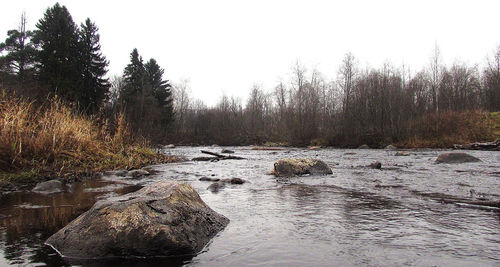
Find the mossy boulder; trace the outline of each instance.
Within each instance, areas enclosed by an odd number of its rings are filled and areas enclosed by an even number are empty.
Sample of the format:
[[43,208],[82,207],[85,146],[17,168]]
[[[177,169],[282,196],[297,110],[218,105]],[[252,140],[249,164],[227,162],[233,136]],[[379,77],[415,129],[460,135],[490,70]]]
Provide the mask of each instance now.
[[273,174],[279,177],[289,177],[299,175],[309,174],[316,175],[324,175],[333,173],[329,166],[324,162],[320,160],[314,159],[286,159],[280,160],[274,163],[274,167]]
[[193,188],[189,184],[169,181],[162,181],[146,187],[136,192],[99,201],[93,207],[53,235],[45,243],[54,248],[63,256],[71,258],[137,257],[191,255],[198,252],[220,231],[229,223],[229,219],[215,212],[205,204]]

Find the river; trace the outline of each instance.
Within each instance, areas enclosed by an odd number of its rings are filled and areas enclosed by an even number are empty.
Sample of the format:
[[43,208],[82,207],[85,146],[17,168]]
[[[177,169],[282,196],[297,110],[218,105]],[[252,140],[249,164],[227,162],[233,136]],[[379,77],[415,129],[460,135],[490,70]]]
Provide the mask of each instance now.
[[[177,266],[399,266],[500,266],[500,211],[493,209],[478,209],[452,203],[442,203],[441,198],[500,200],[500,152],[466,151],[483,161],[476,163],[450,164],[434,164],[435,159],[442,150],[410,150],[408,156],[395,156],[395,151],[363,149],[323,149],[319,150],[291,149],[276,151],[259,151],[244,147],[228,147],[245,160],[226,160],[215,162],[186,162],[152,166],[158,173],[139,180],[105,176],[100,180],[75,184],[65,193],[45,196],[27,192],[10,193],[0,198],[0,265],[64,265],[68,264],[138,266],[166,265]],[[230,219],[229,225],[212,240],[198,255],[180,258],[128,259],[107,259],[84,261],[62,259],[51,249],[43,245],[45,239],[90,207],[97,199],[130,192],[160,179],[166,179],[190,183],[210,207]],[[325,176],[307,176],[278,179],[268,174],[276,160],[292,157],[322,158],[332,169],[334,174]],[[203,176],[219,178],[242,178],[250,182],[240,185],[228,185],[216,193],[206,189],[211,183],[197,180]],[[164,152],[189,158],[201,156],[200,149],[221,152],[219,147],[178,147]],[[364,167],[378,160],[383,164],[381,170]]]

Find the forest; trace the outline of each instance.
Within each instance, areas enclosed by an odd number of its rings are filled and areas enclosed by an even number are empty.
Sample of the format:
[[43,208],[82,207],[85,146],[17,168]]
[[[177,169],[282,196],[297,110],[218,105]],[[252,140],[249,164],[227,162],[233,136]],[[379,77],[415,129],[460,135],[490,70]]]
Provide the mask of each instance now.
[[456,143],[492,140],[496,138],[494,126],[500,104],[500,47],[480,66],[457,62],[450,66],[444,65],[437,44],[426,67],[416,72],[405,66],[395,66],[389,63],[377,68],[363,67],[352,53],[347,53],[329,77],[314,69],[309,69],[298,61],[290,69],[289,78],[278,83],[272,88],[264,88],[257,84],[250,88],[247,101],[224,94],[215,106],[209,106],[190,95],[189,83],[185,81],[170,82],[164,70],[154,58],[144,61],[137,48],[131,51],[129,63],[121,76],[108,77],[109,62],[101,51],[99,29],[89,18],[79,25],[75,23],[66,7],[57,4],[48,8],[33,30],[26,29],[26,15],[22,14],[18,29],[9,30],[7,39],[0,44],[0,87],[6,94],[31,101],[33,105],[42,106],[55,99],[70,107],[73,112],[89,118],[106,131],[113,133],[119,128],[119,118],[124,118],[130,130],[130,138],[146,140],[155,144],[212,145],[272,145],[356,147],[366,143],[371,147],[382,147],[391,143],[401,147],[449,147]]

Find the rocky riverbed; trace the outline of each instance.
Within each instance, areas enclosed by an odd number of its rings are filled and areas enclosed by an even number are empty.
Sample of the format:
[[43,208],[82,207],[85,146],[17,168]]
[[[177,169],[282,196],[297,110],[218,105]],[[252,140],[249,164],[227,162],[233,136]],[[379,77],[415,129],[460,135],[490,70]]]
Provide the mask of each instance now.
[[[494,265],[500,263],[500,211],[494,207],[481,208],[466,203],[472,201],[500,201],[500,151],[461,151],[478,158],[478,162],[436,164],[437,155],[449,151],[433,150],[412,150],[404,151],[361,149],[318,149],[252,150],[248,147],[228,147],[235,154],[246,159],[178,163],[154,166],[148,170],[148,175],[130,175],[122,173],[106,173],[102,179],[66,186],[63,193],[45,194],[30,192],[18,192],[1,196],[0,209],[0,265],[32,264],[63,265],[73,263],[99,265],[119,264],[123,266],[170,265],[187,266],[268,265],[298,266],[365,265],[377,266],[398,265]],[[215,211],[227,217],[230,221],[226,228],[214,237],[199,254],[172,258],[99,259],[90,261],[78,261],[63,259],[49,247],[43,245],[46,239],[93,205],[96,200],[121,195],[162,180],[187,182],[197,191],[203,201]],[[277,177],[270,174],[276,161],[287,158],[306,158],[321,159],[331,168],[332,174],[320,175],[312,174],[290,177]],[[194,158],[202,156],[200,149],[221,153],[222,147],[177,147],[166,149],[166,153]],[[209,189],[215,182],[224,185],[214,190]],[[231,183],[234,178],[244,179],[245,183]],[[376,162],[380,163],[380,168],[371,167]]]

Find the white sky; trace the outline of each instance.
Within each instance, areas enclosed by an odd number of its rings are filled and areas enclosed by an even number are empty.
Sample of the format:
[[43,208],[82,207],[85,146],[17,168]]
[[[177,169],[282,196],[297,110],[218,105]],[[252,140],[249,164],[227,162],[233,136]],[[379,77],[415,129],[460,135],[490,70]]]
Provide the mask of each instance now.
[[[335,77],[337,68],[346,52],[351,51],[362,64],[377,67],[388,61],[396,65],[405,64],[415,71],[428,64],[435,42],[439,45],[445,63],[450,64],[458,60],[471,64],[483,64],[486,58],[500,43],[500,0],[444,1],[435,0],[413,1],[284,1],[187,0],[171,1],[93,1],[62,0],[58,2],[67,7],[76,23],[80,25],[88,16],[100,28],[102,51],[110,62],[110,74],[120,74],[129,61],[129,55],[133,48],[137,48],[145,61],[153,56],[165,70],[165,78],[175,82],[189,78],[193,96],[213,105],[223,93],[245,99],[253,83],[262,84],[265,89],[270,89],[281,79],[287,79],[294,61],[299,60],[310,69],[314,67],[330,78]],[[5,40],[7,30],[17,28],[22,11],[26,10],[30,30],[39,21],[47,7],[54,5],[56,1],[34,0],[17,0],[5,2],[0,10],[0,40]]]

